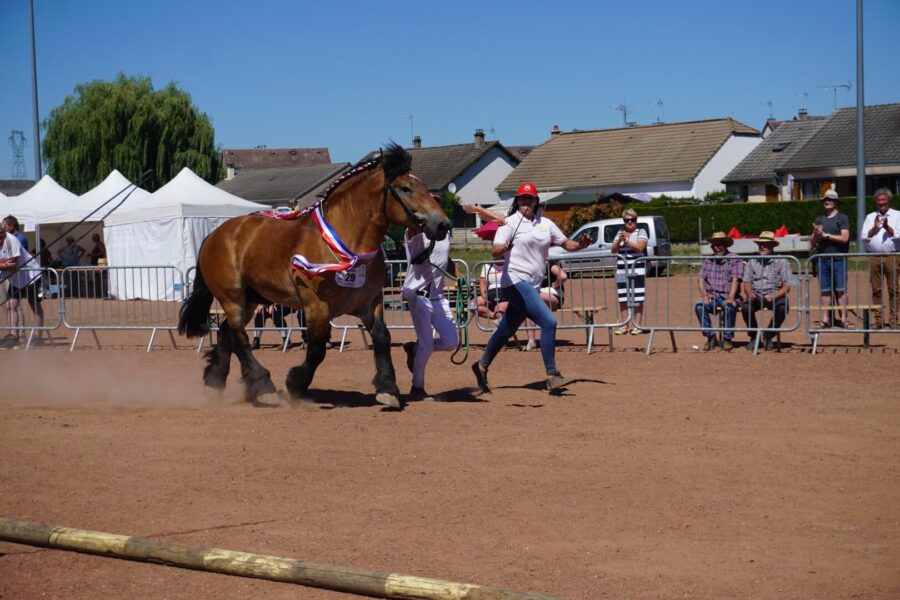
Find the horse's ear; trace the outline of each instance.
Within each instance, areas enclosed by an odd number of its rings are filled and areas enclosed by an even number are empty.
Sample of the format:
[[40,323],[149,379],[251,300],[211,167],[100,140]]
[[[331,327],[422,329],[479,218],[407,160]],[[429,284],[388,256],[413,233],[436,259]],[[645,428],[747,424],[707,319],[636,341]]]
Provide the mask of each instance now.
[[411,171],[412,163],[412,156],[396,142],[391,141],[387,145],[382,157],[382,167],[386,181],[391,181],[397,177]]

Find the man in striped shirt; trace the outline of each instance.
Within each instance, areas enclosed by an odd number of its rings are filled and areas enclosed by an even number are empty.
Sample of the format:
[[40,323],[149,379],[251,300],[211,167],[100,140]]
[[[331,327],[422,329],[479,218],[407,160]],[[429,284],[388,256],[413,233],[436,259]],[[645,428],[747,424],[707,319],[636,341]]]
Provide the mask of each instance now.
[[[765,349],[770,351],[773,347],[772,340],[777,333],[771,330],[779,328],[784,320],[789,309],[788,296],[788,281],[790,270],[787,260],[768,258],[779,243],[772,232],[764,230],[755,241],[758,246],[760,257],[749,260],[746,264],[743,277],[743,286],[746,300],[742,308],[743,317],[749,329],[758,329],[755,313],[762,308],[773,310],[773,317],[764,333]],[[751,338],[755,334],[751,332]]]
[[734,241],[723,232],[719,231],[707,240],[710,244],[715,257],[703,261],[698,280],[698,286],[701,300],[695,305],[695,311],[703,329],[703,334],[706,338],[705,350],[710,351],[715,345],[716,337],[711,328],[711,314],[718,309],[725,312],[725,329],[723,333],[723,350],[730,351],[733,347],[733,340],[736,317],[736,311],[740,308],[741,300],[739,289],[744,269],[742,260],[727,250]]

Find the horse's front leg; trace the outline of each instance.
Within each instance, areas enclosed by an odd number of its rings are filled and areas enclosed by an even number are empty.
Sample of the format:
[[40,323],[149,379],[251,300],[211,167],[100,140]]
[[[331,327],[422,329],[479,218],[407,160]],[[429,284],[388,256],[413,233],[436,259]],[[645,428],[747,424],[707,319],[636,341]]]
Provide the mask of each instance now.
[[306,358],[303,364],[291,368],[286,379],[286,386],[291,398],[296,400],[305,398],[317,368],[325,358],[328,343],[330,339],[331,327],[328,315],[327,307],[318,309],[307,305],[306,310],[307,341]]
[[233,351],[239,360],[242,378],[245,388],[245,398],[248,402],[256,403],[260,397],[269,394],[275,394],[277,390],[271,379],[270,372],[259,363],[252,352],[250,341],[243,324],[238,330],[233,330],[232,335]]
[[389,331],[383,319],[383,306],[380,295],[375,309],[362,317],[363,322],[372,337],[376,371],[373,381],[376,393],[376,400],[380,403],[395,408],[402,408],[399,400],[400,392],[396,382],[396,377],[392,362],[390,350],[391,340]]

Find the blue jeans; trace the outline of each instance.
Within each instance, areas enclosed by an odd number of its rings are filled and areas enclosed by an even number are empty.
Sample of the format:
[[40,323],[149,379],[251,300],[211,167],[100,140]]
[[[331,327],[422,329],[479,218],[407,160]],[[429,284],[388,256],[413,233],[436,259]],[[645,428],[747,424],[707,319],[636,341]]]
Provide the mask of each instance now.
[[725,315],[725,330],[723,333],[723,339],[728,340],[733,339],[736,319],[736,309],[734,305],[728,305],[725,298],[718,296],[714,296],[711,303],[707,304],[702,302],[698,302],[695,307],[695,311],[702,328],[704,337],[711,337],[715,334],[711,331],[711,315],[718,306],[723,308]]
[[550,309],[540,296],[538,290],[526,283],[519,282],[503,289],[508,299],[508,306],[496,330],[490,338],[480,361],[481,366],[487,369],[507,340],[519,328],[526,318],[532,319],[541,329],[540,348],[545,370],[549,376],[557,373],[555,358],[555,345],[556,321]]
[[846,258],[840,257],[825,257],[818,259],[818,274],[820,285],[820,290],[823,295],[836,292],[844,292],[846,288],[847,275],[846,270],[847,262]]

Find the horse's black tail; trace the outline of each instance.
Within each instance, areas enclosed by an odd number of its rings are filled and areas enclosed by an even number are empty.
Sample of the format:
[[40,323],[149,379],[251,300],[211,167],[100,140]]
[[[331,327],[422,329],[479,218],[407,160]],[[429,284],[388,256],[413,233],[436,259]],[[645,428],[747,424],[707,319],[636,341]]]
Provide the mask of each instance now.
[[191,293],[185,300],[181,308],[178,326],[178,332],[190,338],[202,337],[210,332],[209,321],[209,313],[214,297],[206,285],[202,273],[198,265],[195,271],[195,276]]

